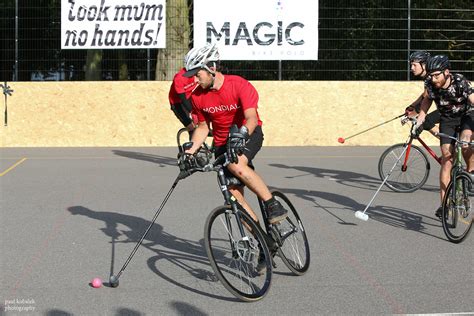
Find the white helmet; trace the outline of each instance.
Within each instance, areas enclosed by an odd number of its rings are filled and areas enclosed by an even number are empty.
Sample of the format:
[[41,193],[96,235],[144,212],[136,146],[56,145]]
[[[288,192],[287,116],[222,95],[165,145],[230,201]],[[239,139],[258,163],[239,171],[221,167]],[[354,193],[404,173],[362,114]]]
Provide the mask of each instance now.
[[214,67],[217,67],[216,62],[218,62],[220,58],[219,54],[218,49],[215,43],[214,44],[208,43],[203,47],[198,49],[194,48],[189,51],[185,58],[185,66],[187,71],[183,76],[190,77],[194,76],[200,69],[205,69],[214,75],[214,71],[211,70],[208,65],[210,62],[214,62]]
[[184,57],[184,67],[186,67],[186,65],[187,65],[190,58],[195,55],[198,50],[198,48],[192,48]]

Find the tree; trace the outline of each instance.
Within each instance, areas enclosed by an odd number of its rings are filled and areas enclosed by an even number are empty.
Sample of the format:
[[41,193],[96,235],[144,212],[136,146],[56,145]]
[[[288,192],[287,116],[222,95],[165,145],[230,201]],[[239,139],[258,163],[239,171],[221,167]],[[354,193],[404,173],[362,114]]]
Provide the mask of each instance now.
[[102,58],[103,54],[102,50],[98,50],[90,49],[87,52],[86,62],[85,69],[85,80],[88,81],[98,81],[102,80]]
[[158,50],[155,77],[156,80],[171,80],[176,72],[183,67],[182,61],[184,56],[189,49],[190,37],[190,24],[189,19],[190,7],[187,0],[173,0],[167,2],[166,27],[166,48]]

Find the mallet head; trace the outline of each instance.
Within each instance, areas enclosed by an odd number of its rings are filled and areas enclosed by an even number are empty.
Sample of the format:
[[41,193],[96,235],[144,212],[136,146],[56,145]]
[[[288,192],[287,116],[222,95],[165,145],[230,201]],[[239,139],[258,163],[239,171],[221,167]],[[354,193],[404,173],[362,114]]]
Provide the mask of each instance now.
[[366,221],[368,220],[369,216],[366,214],[360,211],[356,211],[358,212],[355,212],[355,217],[361,220]]
[[111,275],[109,279],[109,283],[112,288],[115,288],[119,286],[119,282],[118,278],[115,275]]

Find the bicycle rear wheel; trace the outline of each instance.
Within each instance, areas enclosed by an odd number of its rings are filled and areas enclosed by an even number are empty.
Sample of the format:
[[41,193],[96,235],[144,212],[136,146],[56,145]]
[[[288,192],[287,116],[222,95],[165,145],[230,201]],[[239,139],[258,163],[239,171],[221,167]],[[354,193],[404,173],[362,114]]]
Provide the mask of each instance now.
[[279,201],[288,212],[288,217],[279,223],[272,225],[272,229],[275,233],[273,237],[279,245],[278,254],[290,271],[297,275],[303,275],[308,270],[310,263],[310,252],[308,240],[301,220],[294,206],[282,192],[278,191],[272,191],[274,198]]
[[[255,222],[242,210],[238,215],[228,206],[221,206],[214,209],[209,215],[206,221],[204,234],[205,238],[205,248],[212,267],[216,275],[228,291],[241,300],[246,301],[255,301],[264,297],[267,293],[271,285],[272,267],[272,260],[264,238],[261,232],[256,226]],[[257,267],[258,263],[263,257],[266,268],[262,274],[257,273]]]
[[472,209],[472,200],[469,191],[469,186],[470,180],[469,176],[461,173],[457,176],[455,181],[451,181],[448,185],[443,203],[442,217],[441,218],[443,229],[448,240],[454,243],[460,243],[468,236],[472,226],[474,213]]
[[[406,193],[415,191],[422,187],[426,182],[428,178],[430,170],[430,165],[425,153],[419,148],[419,147],[412,145],[409,153],[405,153],[397,163],[390,176],[385,183],[387,187],[396,192]],[[380,157],[378,165],[378,170],[381,180],[385,179],[385,178],[390,171],[405,148],[406,144],[396,144],[386,149]],[[408,158],[405,169],[403,165],[407,154],[408,154]]]

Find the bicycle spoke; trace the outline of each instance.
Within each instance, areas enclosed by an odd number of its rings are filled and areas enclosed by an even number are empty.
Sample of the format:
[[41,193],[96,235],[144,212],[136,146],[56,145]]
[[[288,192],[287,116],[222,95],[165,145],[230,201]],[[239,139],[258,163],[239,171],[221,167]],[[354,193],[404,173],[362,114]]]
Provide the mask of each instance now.
[[226,218],[225,217],[223,218],[219,218],[219,219],[224,227],[224,228],[227,232],[229,237],[230,238],[232,243],[235,243],[235,241],[230,231],[227,226],[227,223],[225,221]]
[[299,247],[298,246],[297,237],[293,234],[292,233],[289,237],[294,236],[293,238],[287,238],[286,237],[285,242],[290,244],[289,245],[292,251],[289,251],[293,260],[292,261],[296,263],[299,268],[302,268],[304,265],[304,263],[301,256]]
[[301,275],[305,273],[309,267],[310,259],[309,246],[304,228],[295,208],[284,194],[277,191],[272,191],[274,197],[282,204],[284,208],[288,210],[288,217],[279,223],[273,226],[281,244],[278,250],[279,256],[287,267],[296,275]]
[[465,176],[461,174],[455,181],[451,181],[448,185],[445,198],[443,202],[443,208],[442,219],[443,229],[447,237],[451,242],[458,243],[463,241],[468,236],[473,224],[472,202],[468,192],[468,184],[470,180],[469,175]]
[[[427,157],[417,146],[411,145],[411,149],[408,155],[408,160],[404,154],[399,161],[398,159],[405,148],[405,144],[398,144],[390,147],[381,155],[378,166],[379,175],[382,180],[386,178],[391,170],[392,170],[390,175],[385,183],[387,187],[397,192],[412,192],[420,188],[427,180],[429,173],[429,163]],[[395,164],[395,167],[392,169]]]

